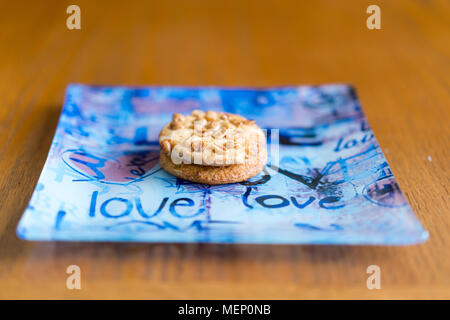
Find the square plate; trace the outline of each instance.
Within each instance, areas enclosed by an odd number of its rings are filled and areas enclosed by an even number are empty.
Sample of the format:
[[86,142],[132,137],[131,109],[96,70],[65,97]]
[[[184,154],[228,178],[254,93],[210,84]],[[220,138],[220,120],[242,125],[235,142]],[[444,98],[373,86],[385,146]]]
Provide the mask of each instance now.
[[[30,202],[16,230],[20,238],[30,240],[160,242],[330,244],[367,244],[388,245],[411,244],[425,241],[429,236],[408,206],[363,114],[353,88],[347,85],[302,86],[258,89],[205,87],[193,88],[171,87],[105,87],[74,84],[68,87],[64,105],[48,157]],[[158,134],[163,125],[170,121],[173,112],[188,113],[195,109],[214,110],[240,114],[257,122],[267,133],[269,161],[262,173],[246,182],[216,186],[192,183],[175,177],[160,168]]]

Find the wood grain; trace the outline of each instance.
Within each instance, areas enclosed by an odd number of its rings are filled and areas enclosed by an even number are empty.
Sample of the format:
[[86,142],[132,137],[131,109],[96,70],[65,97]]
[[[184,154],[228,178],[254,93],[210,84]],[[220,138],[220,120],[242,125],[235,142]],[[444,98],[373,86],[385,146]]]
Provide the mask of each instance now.
[[[162,299],[211,298],[367,298],[371,299],[410,298],[450,298],[450,210],[449,206],[450,122],[450,1],[375,1],[382,9],[382,30],[368,30],[365,25],[367,1],[111,1],[0,1],[0,298],[158,298]],[[99,84],[168,85],[201,85],[260,86],[346,82],[356,86],[365,112],[392,169],[411,206],[430,233],[430,239],[425,244],[405,247],[323,246],[282,246],[179,244],[39,243],[20,241],[15,234],[17,223],[28,202],[45,160],[58,119],[65,87],[72,82]],[[82,29],[69,31],[65,27],[66,7],[73,2],[82,8]],[[382,290],[367,290],[366,285],[366,267],[372,264],[380,265],[382,272]],[[82,271],[82,290],[66,290],[66,266],[78,264]]]

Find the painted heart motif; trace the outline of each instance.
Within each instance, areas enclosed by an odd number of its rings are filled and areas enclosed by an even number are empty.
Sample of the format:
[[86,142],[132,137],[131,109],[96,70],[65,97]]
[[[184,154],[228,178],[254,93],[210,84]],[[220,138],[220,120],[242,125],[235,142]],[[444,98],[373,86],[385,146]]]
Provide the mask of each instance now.
[[64,162],[69,168],[85,177],[89,180],[94,180],[109,183],[127,184],[137,179],[141,179],[151,172],[151,170],[159,163],[159,151],[154,150],[142,151],[134,151],[124,152],[114,156],[103,155],[89,151],[81,150],[66,150],[62,156]]

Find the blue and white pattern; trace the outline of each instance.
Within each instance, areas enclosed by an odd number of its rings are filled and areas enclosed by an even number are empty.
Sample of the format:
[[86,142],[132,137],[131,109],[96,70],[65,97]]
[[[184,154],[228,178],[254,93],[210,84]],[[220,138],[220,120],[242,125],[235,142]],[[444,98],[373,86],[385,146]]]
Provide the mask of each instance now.
[[[33,195],[17,229],[20,238],[30,240],[240,243],[337,244],[365,244],[394,245],[419,243],[427,239],[428,235],[406,202],[364,116],[352,87],[345,85],[306,86],[259,89],[202,87],[198,88],[164,87],[95,87],[75,84],[68,87],[64,106],[49,154]],[[189,113],[194,109],[213,110],[237,113],[254,120],[268,132],[269,163],[259,175],[243,183],[213,186],[193,183],[175,177],[160,168],[158,133],[174,112]]]

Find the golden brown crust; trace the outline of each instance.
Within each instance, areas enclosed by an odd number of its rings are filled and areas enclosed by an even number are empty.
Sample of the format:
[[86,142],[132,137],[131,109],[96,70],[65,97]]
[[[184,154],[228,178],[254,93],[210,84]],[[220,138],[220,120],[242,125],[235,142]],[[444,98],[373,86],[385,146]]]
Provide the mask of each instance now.
[[259,173],[264,167],[267,161],[267,153],[266,149],[262,149],[255,162],[247,162],[243,164],[239,164],[217,167],[219,166],[207,166],[188,164],[181,164],[177,165],[173,163],[168,155],[162,151],[160,154],[160,162],[163,169],[176,176],[183,179],[199,183],[210,184],[225,184],[245,181]]

